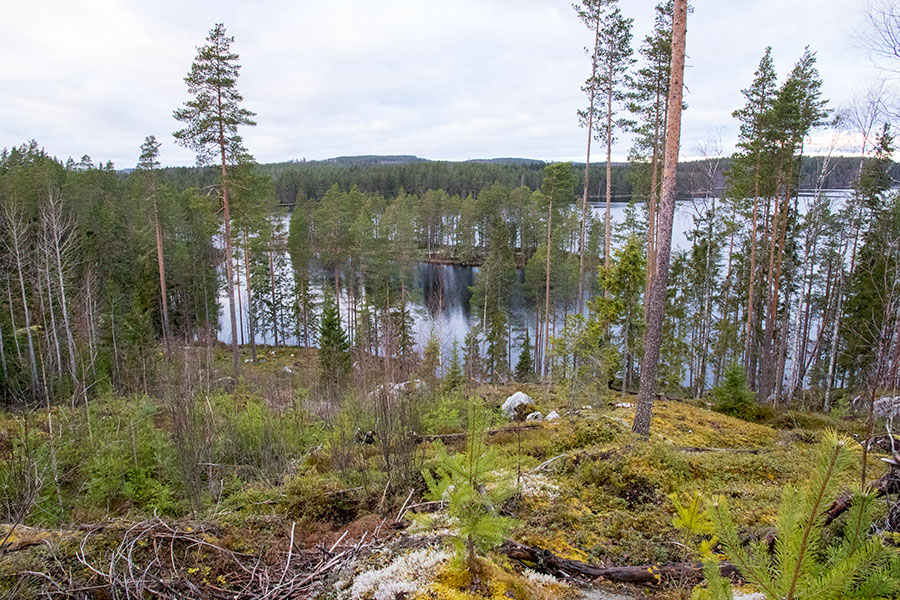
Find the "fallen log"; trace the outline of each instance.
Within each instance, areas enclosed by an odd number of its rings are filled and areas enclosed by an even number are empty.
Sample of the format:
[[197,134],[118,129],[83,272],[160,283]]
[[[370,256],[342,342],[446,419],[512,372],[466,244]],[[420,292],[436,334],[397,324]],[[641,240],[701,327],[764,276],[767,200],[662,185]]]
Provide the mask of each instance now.
[[[586,579],[647,585],[656,585],[672,579],[681,579],[698,580],[703,578],[701,562],[691,562],[630,566],[619,566],[605,567],[560,557],[547,550],[510,541],[501,546],[501,551],[510,558],[527,564],[532,569],[564,579]],[[732,563],[722,562],[721,571],[724,576],[730,576],[738,573],[737,569]]]
[[692,453],[734,453],[753,454],[753,455],[772,452],[772,449],[764,448],[727,448],[705,447],[698,447],[686,446],[684,447],[678,447],[677,450]]
[[[896,469],[892,467],[876,480],[870,482],[867,487],[876,497],[891,494],[895,494],[900,493],[900,474]],[[825,525],[829,524],[851,507],[854,495],[850,492],[845,492],[834,500],[825,512]]]
[[[429,441],[463,439],[469,434],[464,432],[462,433],[455,433],[435,435],[421,435],[416,438],[419,442]],[[484,432],[489,436],[506,433],[513,433],[517,431],[541,428],[541,424],[527,424],[518,426],[494,429]]]

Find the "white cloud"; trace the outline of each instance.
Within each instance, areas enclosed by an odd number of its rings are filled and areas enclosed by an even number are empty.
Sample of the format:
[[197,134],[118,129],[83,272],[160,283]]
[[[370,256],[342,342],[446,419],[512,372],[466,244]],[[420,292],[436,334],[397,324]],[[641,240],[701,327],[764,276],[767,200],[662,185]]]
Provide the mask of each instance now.
[[[247,108],[257,112],[258,127],[243,132],[248,149],[261,161],[377,153],[400,153],[442,159],[520,156],[555,160],[583,160],[585,133],[578,128],[575,111],[584,102],[579,88],[589,69],[583,51],[591,35],[574,16],[569,0],[460,0],[442,4],[413,0],[301,2],[121,2],[94,0],[72,4],[57,1],[26,3],[4,0],[0,39],[0,146],[16,145],[33,138],[58,157],[91,155],[96,162],[112,159],[120,168],[134,165],[143,136],[153,134],[165,142],[162,153],[165,164],[192,164],[192,153],[175,146],[169,134],[179,126],[170,115],[188,96],[183,81],[196,50],[215,21],[224,21],[244,65],[239,85]],[[779,74],[786,73],[807,44],[817,51],[826,94],[836,107],[865,85],[872,68],[847,33],[856,29],[854,8],[837,1],[734,0],[698,4],[688,23],[687,112],[684,117],[682,148],[689,149],[720,128],[728,151],[737,129],[729,114],[742,103],[740,89],[747,86],[765,45],[772,45]],[[635,18],[635,44],[650,30],[654,0],[631,0],[622,3],[623,12]],[[625,157],[627,140],[617,146],[615,157]]]

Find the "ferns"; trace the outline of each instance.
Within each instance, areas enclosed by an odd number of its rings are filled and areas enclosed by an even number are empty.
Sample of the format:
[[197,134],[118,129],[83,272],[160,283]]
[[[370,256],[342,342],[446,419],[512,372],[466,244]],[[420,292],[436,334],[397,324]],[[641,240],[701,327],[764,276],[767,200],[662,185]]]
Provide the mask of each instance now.
[[879,537],[869,537],[872,515],[873,497],[860,490],[856,491],[854,501],[847,518],[843,539],[829,546],[823,544],[824,509],[838,491],[842,478],[854,465],[854,442],[829,431],[817,448],[813,470],[806,484],[800,488],[785,490],[776,523],[777,537],[772,555],[763,541],[744,547],[724,499],[719,497],[710,507],[710,515],[721,538],[722,544],[743,576],[757,587],[768,600],[816,600],[887,597],[900,593],[900,562],[895,552],[885,547]]

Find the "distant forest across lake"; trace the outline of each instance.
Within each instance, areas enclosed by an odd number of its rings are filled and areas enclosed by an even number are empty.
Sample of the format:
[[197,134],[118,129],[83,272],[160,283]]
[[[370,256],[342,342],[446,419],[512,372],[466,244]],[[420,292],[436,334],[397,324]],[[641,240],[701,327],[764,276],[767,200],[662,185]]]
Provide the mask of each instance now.
[[[379,193],[387,197],[395,197],[401,189],[411,194],[421,195],[430,190],[442,189],[451,195],[465,196],[475,194],[497,182],[513,188],[523,185],[535,190],[541,187],[546,161],[518,158],[502,158],[459,161],[435,161],[408,155],[368,155],[330,158],[325,160],[279,162],[257,165],[259,173],[271,176],[275,189],[275,196],[279,205],[292,206],[298,199],[321,199],[334,183],[346,191],[356,185],[362,193]],[[852,187],[859,170],[860,158],[853,156],[803,156],[801,168],[800,189],[848,189]],[[731,162],[727,156],[679,162],[677,194],[679,198],[701,197],[721,194]],[[212,167],[171,167],[163,169],[164,177],[177,189],[192,187],[202,188],[216,183],[217,171]],[[618,161],[611,166],[611,185],[613,202],[627,202],[632,199],[635,165]],[[590,202],[602,202],[605,198],[606,172],[605,163],[591,163]],[[573,163],[578,186],[583,187],[584,163]],[[891,179],[900,180],[900,165],[894,164],[891,169]],[[827,160],[827,165],[822,182],[817,180]],[[635,196],[635,201],[641,202],[646,198]]]

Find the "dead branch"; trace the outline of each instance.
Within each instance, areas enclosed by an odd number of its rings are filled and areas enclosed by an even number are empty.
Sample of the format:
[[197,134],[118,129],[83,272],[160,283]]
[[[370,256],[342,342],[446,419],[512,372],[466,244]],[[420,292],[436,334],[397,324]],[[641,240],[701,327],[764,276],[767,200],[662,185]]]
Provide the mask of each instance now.
[[[876,497],[891,494],[895,494],[900,493],[900,473],[896,468],[892,467],[876,480],[870,482],[867,487]],[[834,500],[825,512],[825,525],[829,524],[851,507],[854,495],[850,492],[845,492]]]
[[[416,441],[423,442],[441,440],[447,440],[464,439],[468,434],[464,432],[462,433],[456,433],[436,435],[424,435],[416,437]],[[528,424],[518,426],[494,429],[485,432],[488,436],[492,436],[505,433],[513,433],[517,431],[541,428],[540,424]]]
[[[564,579],[584,579],[647,585],[655,585],[677,578],[697,580],[703,578],[702,563],[694,562],[631,566],[620,566],[606,567],[563,558],[558,556],[547,550],[508,541],[501,548],[502,552],[512,559],[526,564],[532,569]],[[737,573],[736,567],[730,563],[721,563],[722,575],[729,576]]]

